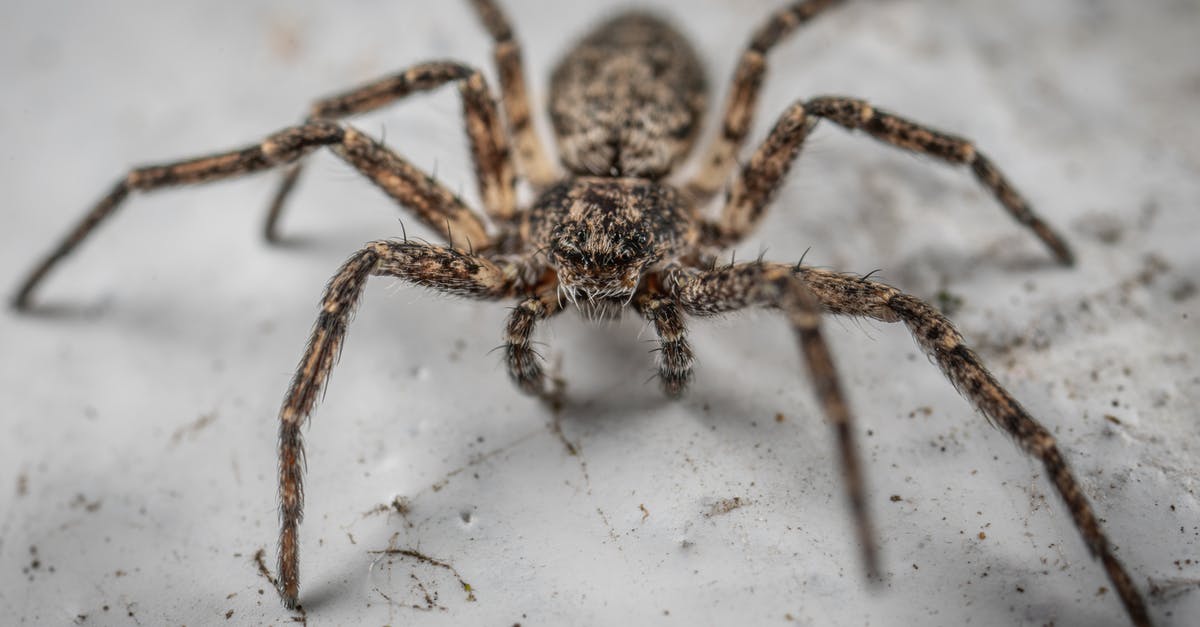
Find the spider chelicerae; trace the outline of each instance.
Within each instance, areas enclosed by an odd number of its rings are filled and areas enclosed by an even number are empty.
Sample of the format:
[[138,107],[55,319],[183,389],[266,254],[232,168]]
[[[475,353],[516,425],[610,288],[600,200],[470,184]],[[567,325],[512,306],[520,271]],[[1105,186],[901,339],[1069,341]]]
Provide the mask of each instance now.
[[[820,330],[821,314],[828,313],[903,323],[952,383],[982,412],[1043,465],[1092,554],[1102,562],[1133,623],[1149,625],[1145,602],[1113,551],[1089,502],[1050,435],[989,373],[949,321],[934,307],[881,282],[799,264],[755,262],[717,264],[718,255],[756,228],[811,131],[821,119],[903,149],[969,168],[1000,205],[1044,243],[1062,264],[1073,258],[1064,240],[1040,219],[995,166],[968,141],[878,109],[854,97],[822,97],[794,102],[742,166],[737,161],[750,129],[770,50],[802,25],[842,0],[804,0],[777,10],[754,33],[737,66],[718,137],[712,140],[692,178],[674,182],[672,171],[690,153],[703,120],[707,90],[705,73],[690,43],[663,20],[643,12],[624,12],[594,29],[559,63],[552,76],[548,107],[562,166],[549,160],[532,124],[519,47],[507,18],[493,0],[471,0],[494,45],[503,115],[483,74],[477,68],[451,61],[428,62],[314,103],[305,122],[275,133],[256,145],[204,157],[134,169],[121,179],[22,283],[13,303],[26,310],[39,283],[133,192],[219,180],[279,167],[288,168],[265,221],[265,239],[277,240],[276,225],[307,154],[324,145],[447,240],[444,246],[406,239],[373,241],[350,257],[327,284],[320,313],[280,411],[279,464],[280,531],[278,589],[286,606],[295,607],[299,599],[298,531],[303,511],[303,425],[311,414],[338,355],[353,312],[370,276],[391,276],[444,293],[485,300],[516,300],[505,330],[504,348],[509,375],[523,392],[550,399],[556,392],[530,342],[538,324],[574,305],[589,319],[609,318],[633,307],[658,333],[658,378],[667,396],[681,396],[692,379],[693,355],[686,336],[685,316],[713,316],[756,306],[781,311],[790,323],[823,409],[838,437],[841,466],[867,572],[879,573],[851,412]],[[484,212],[480,213],[394,151],[339,120],[451,83],[457,85]],[[532,186],[537,198],[525,208],[518,205],[518,176]],[[722,189],[726,192],[715,220],[702,212]]]

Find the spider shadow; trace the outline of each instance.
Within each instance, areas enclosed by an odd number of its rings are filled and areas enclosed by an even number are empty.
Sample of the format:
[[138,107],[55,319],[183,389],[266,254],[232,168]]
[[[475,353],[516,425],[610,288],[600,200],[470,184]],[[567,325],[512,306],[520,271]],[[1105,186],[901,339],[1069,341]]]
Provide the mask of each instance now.
[[112,300],[106,299],[89,303],[83,302],[52,301],[48,302],[42,301],[36,302],[28,307],[19,311],[10,307],[10,313],[14,318],[35,320],[65,322],[90,322],[101,318],[111,311]]
[[[346,595],[345,584],[340,582],[357,581],[362,575],[362,564],[357,560],[344,559],[336,561],[340,568],[336,573],[330,572],[331,568],[323,567],[321,581],[302,584],[300,600],[300,606],[304,612],[333,609],[340,603],[344,604],[353,601],[353,597]],[[298,609],[296,612],[303,616]]]
[[360,249],[365,242],[377,239],[401,239],[402,233],[393,233],[393,228],[384,230],[365,225],[348,225],[335,229],[326,228],[315,231],[311,228],[293,229],[277,236],[273,241],[261,240],[259,244],[265,253],[278,252],[284,254],[297,254],[326,253],[336,255],[348,255]]
[[[719,361],[726,345],[718,343],[696,354],[696,378],[680,399],[669,398],[661,390],[652,352],[658,348],[658,342],[639,320],[599,329],[581,325],[561,331],[558,339],[562,346],[571,345],[570,364],[586,359],[586,368],[581,372],[566,373],[566,388],[561,396],[548,402],[546,411],[571,439],[576,433],[595,437],[596,432],[610,432],[632,426],[635,421],[660,419],[674,406],[685,413],[696,426],[708,430],[720,429],[738,439],[768,438],[757,427],[773,420],[780,410],[791,412],[791,408],[781,408],[779,398],[772,394],[763,394],[769,383],[748,390],[745,384],[722,376],[718,368],[707,370],[705,360]],[[811,440],[809,430],[818,431],[823,428],[823,418],[818,414],[807,415],[816,405],[805,405],[806,417],[794,421],[808,425],[796,430],[795,437]],[[692,332],[698,334],[722,334],[721,325],[698,325]],[[802,369],[797,369],[789,383],[803,387],[808,385],[808,377]],[[753,332],[754,317],[735,324],[745,332]],[[795,350],[789,343],[777,348],[783,356]],[[788,337],[786,326],[781,323],[778,328],[781,337]],[[726,341],[737,344],[736,334]]]
[[921,294],[931,294],[949,285],[981,281],[992,281],[1017,285],[1016,279],[1027,275],[1058,271],[1070,270],[1041,251],[1032,247],[1010,246],[1005,245],[983,250],[952,249],[938,246],[925,247],[890,262],[879,264],[881,269],[874,277],[910,293]]

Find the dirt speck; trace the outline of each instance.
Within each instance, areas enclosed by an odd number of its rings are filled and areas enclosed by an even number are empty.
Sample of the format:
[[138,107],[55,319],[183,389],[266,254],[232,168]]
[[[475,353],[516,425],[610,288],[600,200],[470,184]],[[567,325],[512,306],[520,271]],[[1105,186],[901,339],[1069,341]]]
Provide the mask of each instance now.
[[304,26],[296,17],[278,16],[269,22],[269,29],[267,35],[267,41],[271,51],[277,59],[289,64],[295,63],[302,55],[305,47],[304,34]]
[[26,473],[23,472],[18,475],[16,482],[16,493],[17,497],[23,497],[27,495],[29,490],[29,479]]
[[69,504],[72,509],[84,509],[86,512],[93,513],[99,510],[103,502],[99,500],[93,501],[89,501],[82,493],[76,494]]
[[265,549],[259,548],[255,553],[253,559],[257,567],[259,574],[267,580],[274,587],[278,588],[278,581],[272,574],[266,565],[265,560]]
[[704,515],[707,518],[723,515],[740,508],[749,505],[751,502],[740,497],[733,497],[731,498],[718,500]]
[[898,502],[902,501],[902,497],[898,494],[894,494],[890,496],[890,501],[893,502]]
[[454,362],[460,362],[467,345],[464,339],[459,338],[454,340],[451,351],[448,357],[449,361]]

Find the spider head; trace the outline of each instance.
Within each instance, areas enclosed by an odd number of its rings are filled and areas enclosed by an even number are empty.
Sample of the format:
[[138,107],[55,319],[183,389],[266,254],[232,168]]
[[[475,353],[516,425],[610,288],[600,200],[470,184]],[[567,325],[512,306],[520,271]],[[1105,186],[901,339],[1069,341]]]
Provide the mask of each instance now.
[[642,223],[608,220],[585,220],[565,222],[554,230],[549,247],[550,258],[557,271],[560,288],[568,299],[580,306],[585,302],[628,302],[637,288],[643,274],[659,257],[653,243],[653,233]]
[[606,313],[618,311],[633,297],[644,275],[688,250],[695,237],[695,228],[689,213],[675,189],[667,185],[643,179],[616,179],[601,177],[580,177],[561,182],[546,191],[526,214],[522,229],[531,244],[556,273],[561,295],[585,311],[589,317],[608,317]]

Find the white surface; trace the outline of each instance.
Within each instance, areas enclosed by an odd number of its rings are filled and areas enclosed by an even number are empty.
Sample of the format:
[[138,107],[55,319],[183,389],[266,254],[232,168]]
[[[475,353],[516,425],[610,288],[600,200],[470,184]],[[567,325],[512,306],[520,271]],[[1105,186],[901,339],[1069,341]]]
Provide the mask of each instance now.
[[[571,386],[560,426],[583,453],[573,458],[550,428],[551,414],[510,386],[495,354],[506,307],[446,300],[382,281],[370,287],[331,387],[308,432],[308,517],[302,529],[302,597],[309,624],[748,624],[871,625],[1125,625],[1122,610],[1039,468],[960,399],[899,327],[831,320],[826,328],[859,418],[887,581],[874,589],[863,580],[831,444],[783,324],[764,313],[692,326],[699,360],[695,390],[681,403],[665,403],[653,385],[649,338],[635,319],[597,329],[564,315],[541,335]],[[821,127],[760,234],[738,253],[792,260],[810,246],[807,262],[878,275],[927,299],[944,289],[964,299],[954,318],[997,375],[1056,435],[1161,625],[1195,625],[1200,617],[1197,481],[1198,232],[1200,195],[1200,65],[1194,52],[1200,13],[1195,2],[895,2],[856,3],[827,16],[775,52],[754,140],[793,98],[843,92],[974,138],[1078,248],[1078,268],[1060,269],[962,173]],[[275,412],[331,271],[363,241],[399,234],[398,210],[327,154],[315,159],[282,226],[293,246],[268,248],[257,237],[274,176],[133,198],[39,293],[42,316],[0,318],[0,616],[19,624],[181,624],[291,622],[251,559],[263,547],[274,568]],[[243,145],[296,120],[312,98],[427,58],[454,57],[491,69],[483,33],[461,3],[364,2],[301,7],[289,2],[19,2],[0,7],[2,184],[6,208],[0,253],[0,285],[6,290],[127,166]],[[356,122],[474,198],[454,94],[447,90]],[[740,45],[776,2],[706,1],[666,8],[701,45],[720,101]],[[508,1],[538,96],[554,58],[611,3]],[[475,590],[472,602],[446,569],[373,553],[391,542],[449,563]],[[412,499],[410,515],[368,513],[399,495]],[[714,504],[737,497],[745,506],[710,517]]]

